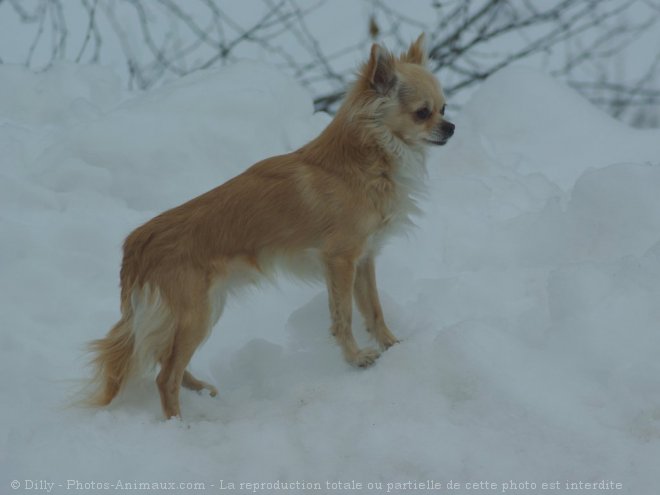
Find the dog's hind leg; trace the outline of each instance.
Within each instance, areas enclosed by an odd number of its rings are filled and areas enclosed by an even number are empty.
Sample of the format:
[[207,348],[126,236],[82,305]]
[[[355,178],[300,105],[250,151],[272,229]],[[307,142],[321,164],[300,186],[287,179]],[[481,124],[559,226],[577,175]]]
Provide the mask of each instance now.
[[[171,344],[160,360],[161,368],[156,380],[160,395],[163,412],[167,419],[176,416],[180,417],[179,392],[185,376],[187,367],[196,349],[205,339],[210,331],[211,323],[211,309],[208,297],[208,287],[198,279],[191,279],[189,284],[181,283],[175,293],[176,298],[170,297],[173,306],[172,311],[175,322],[175,333]],[[195,379],[188,373],[186,385],[197,385],[203,383]]]
[[[211,284],[208,296],[211,310],[210,313],[210,322],[209,331],[217,322],[224,308],[227,295],[227,288],[223,280],[219,279],[213,284]],[[205,389],[209,391],[210,396],[215,397],[218,393],[217,388],[210,384],[198,379],[192,375],[190,371],[185,370],[182,380],[182,386],[188,389],[196,391],[200,391]]]
[[157,377],[157,383],[160,395],[163,412],[167,419],[176,416],[180,417],[179,392],[187,367],[195,351],[205,338],[208,331],[206,317],[189,315],[185,321],[180,321],[177,326],[173,344],[169,356],[162,360],[161,369]]

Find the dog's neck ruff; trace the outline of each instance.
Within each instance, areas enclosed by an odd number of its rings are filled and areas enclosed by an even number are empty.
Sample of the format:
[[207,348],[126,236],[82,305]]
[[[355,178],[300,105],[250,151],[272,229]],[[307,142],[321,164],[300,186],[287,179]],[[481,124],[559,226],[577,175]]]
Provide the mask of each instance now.
[[381,133],[378,137],[379,144],[393,159],[396,164],[395,172],[393,177],[398,187],[403,190],[399,191],[413,198],[425,194],[428,175],[426,165],[426,148],[422,145],[414,146],[407,143],[390,132],[386,131]]
[[426,150],[421,146],[417,147],[411,146],[389,132],[380,134],[378,140],[381,147],[392,160],[394,165],[391,179],[394,183],[395,187],[390,210],[384,226],[371,240],[371,250],[376,253],[380,250],[387,238],[393,235],[406,235],[415,225],[411,217],[419,216],[422,212],[418,206],[418,200],[424,197],[427,192]]

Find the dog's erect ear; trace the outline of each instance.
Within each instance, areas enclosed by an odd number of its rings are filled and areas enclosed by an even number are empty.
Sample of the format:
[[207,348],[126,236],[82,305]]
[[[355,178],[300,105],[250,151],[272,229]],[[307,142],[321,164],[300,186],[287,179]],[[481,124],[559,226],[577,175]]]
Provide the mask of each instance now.
[[425,45],[425,33],[422,32],[415,42],[411,44],[406,54],[402,55],[402,61],[422,65],[426,65],[428,58]]
[[380,94],[385,95],[396,85],[397,79],[395,68],[395,60],[391,53],[384,49],[379,44],[373,44],[371,50],[370,58],[367,64],[366,74],[373,89]]

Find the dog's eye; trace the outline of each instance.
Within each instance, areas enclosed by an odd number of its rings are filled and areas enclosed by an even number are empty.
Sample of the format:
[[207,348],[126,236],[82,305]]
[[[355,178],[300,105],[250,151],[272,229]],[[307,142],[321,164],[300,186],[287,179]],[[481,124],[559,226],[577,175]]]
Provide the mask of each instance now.
[[444,104],[441,109],[440,112],[440,114],[444,116],[446,108],[446,104]]
[[420,108],[422,109],[418,109],[415,113],[416,117],[421,120],[425,120],[429,118],[431,115],[431,111],[427,108]]

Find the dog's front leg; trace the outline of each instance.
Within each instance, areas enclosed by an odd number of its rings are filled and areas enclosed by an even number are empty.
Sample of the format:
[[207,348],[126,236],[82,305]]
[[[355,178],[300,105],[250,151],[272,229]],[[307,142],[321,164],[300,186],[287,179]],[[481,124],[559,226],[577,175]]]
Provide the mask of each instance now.
[[375,270],[374,256],[370,254],[359,261],[356,269],[355,286],[355,299],[358,307],[364,319],[366,328],[383,349],[387,349],[398,342],[397,338],[393,335],[385,323],[377,289]]
[[332,323],[331,330],[342,350],[345,358],[350,364],[361,367],[371,366],[380,353],[375,349],[370,348],[362,350],[359,349],[353,335],[351,326],[352,312],[353,287],[356,274],[355,259],[349,256],[341,255],[326,258],[326,279],[328,291],[330,312]]

